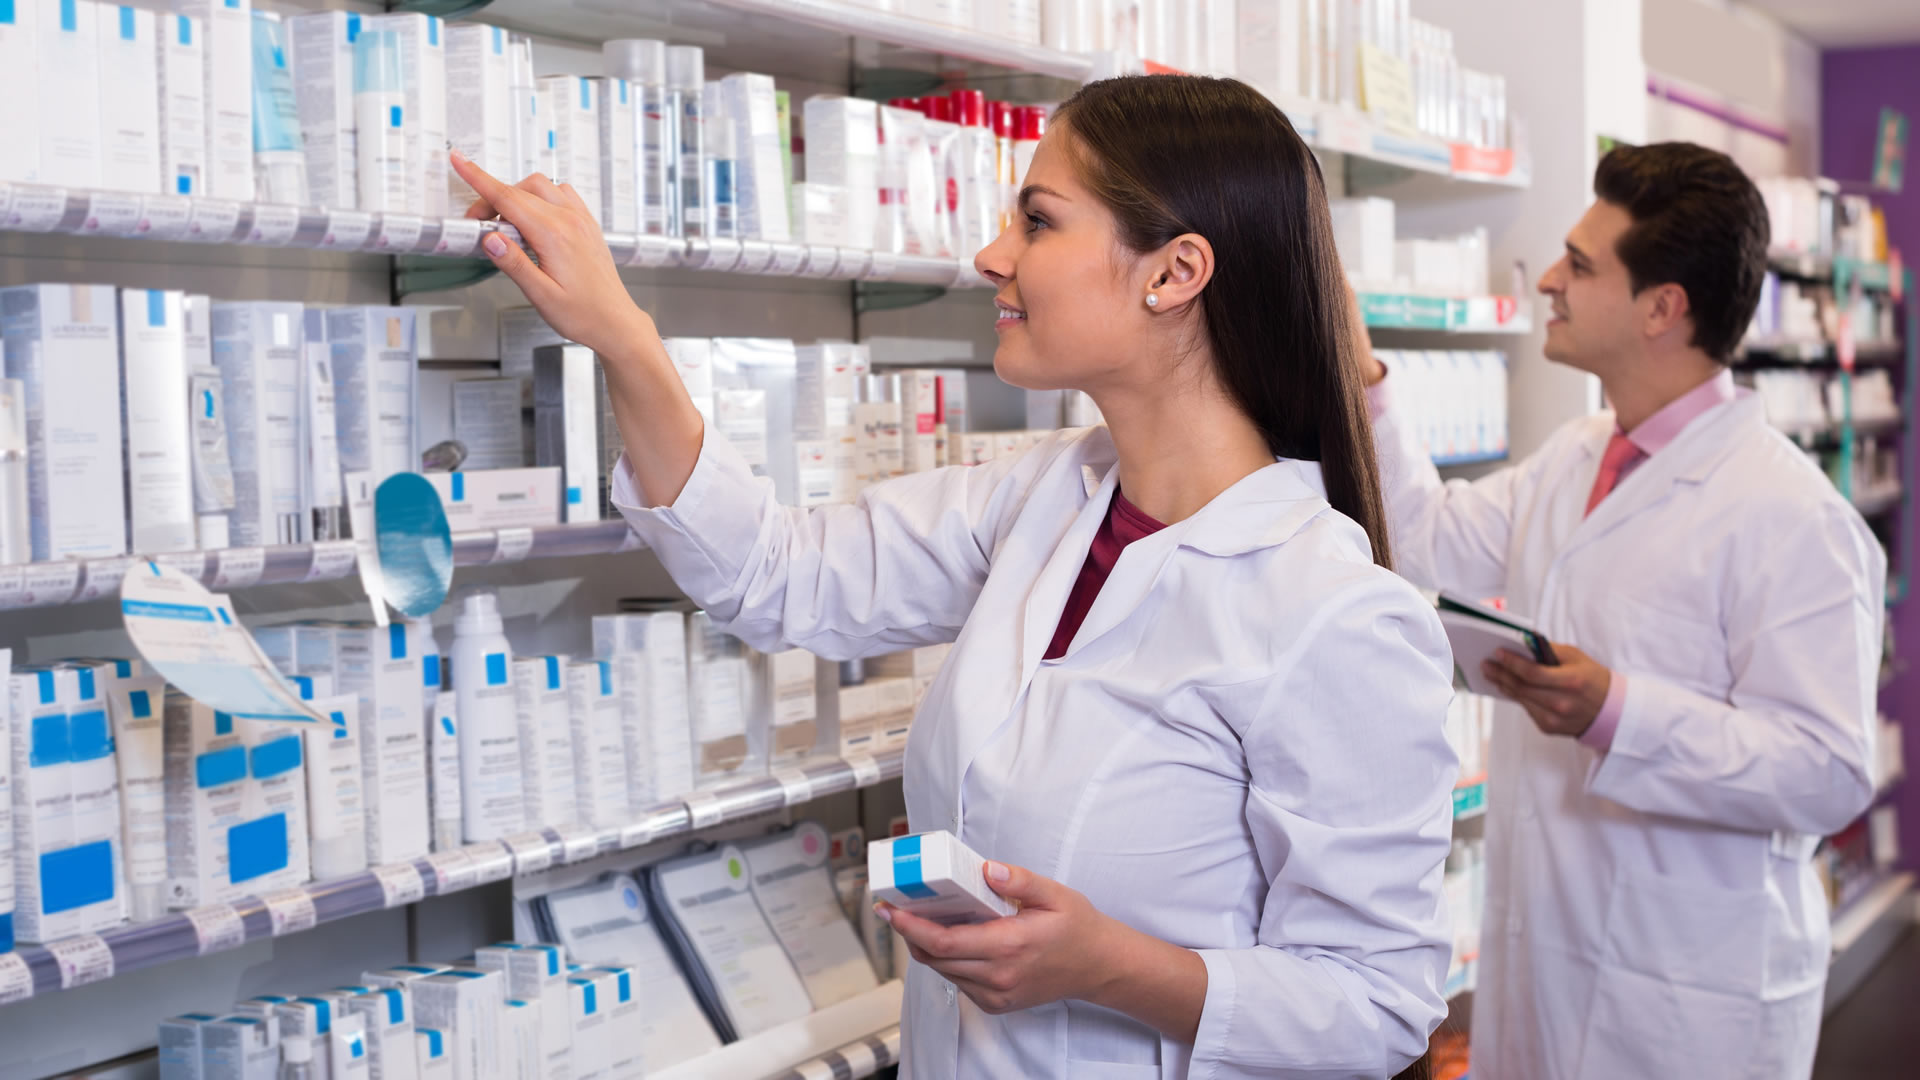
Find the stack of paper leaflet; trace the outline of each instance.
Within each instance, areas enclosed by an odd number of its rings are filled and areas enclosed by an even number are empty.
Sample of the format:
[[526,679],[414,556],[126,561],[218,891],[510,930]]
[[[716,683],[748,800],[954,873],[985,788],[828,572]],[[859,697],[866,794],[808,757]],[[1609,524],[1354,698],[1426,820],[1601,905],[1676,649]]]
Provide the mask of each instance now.
[[880,983],[834,889],[829,863],[831,839],[823,827],[808,821],[757,840],[694,852],[647,868],[639,877],[618,873],[583,886],[550,894],[531,905],[536,934],[562,943],[579,963],[620,963],[635,969],[647,1006],[643,1037],[648,1070],[662,1069],[720,1045],[751,1037],[874,990]]

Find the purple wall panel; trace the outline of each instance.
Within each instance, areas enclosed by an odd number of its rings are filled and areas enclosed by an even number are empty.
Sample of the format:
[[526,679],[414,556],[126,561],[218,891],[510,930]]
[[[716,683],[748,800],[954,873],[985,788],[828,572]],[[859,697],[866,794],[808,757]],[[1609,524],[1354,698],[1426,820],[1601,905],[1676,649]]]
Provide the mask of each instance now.
[[[1882,106],[1902,110],[1913,128],[1920,124],[1920,44],[1894,47],[1826,51],[1822,58],[1821,174],[1842,181],[1866,182],[1872,171],[1876,122]],[[1882,710],[1903,725],[1909,777],[1898,794],[1905,864],[1920,868],[1920,578],[1915,578],[1915,592],[1892,613],[1894,633],[1907,667],[1881,694]],[[1877,193],[1874,199],[1885,210],[1890,245],[1900,249],[1909,268],[1920,260],[1920,170],[1913,167],[1911,152],[1902,194]],[[1909,486],[1920,482],[1916,459],[1920,438],[1910,431],[1904,443],[1902,475]],[[1920,387],[1902,386],[1902,394],[1920,393]],[[1920,573],[1920,567],[1906,567],[1909,577]]]

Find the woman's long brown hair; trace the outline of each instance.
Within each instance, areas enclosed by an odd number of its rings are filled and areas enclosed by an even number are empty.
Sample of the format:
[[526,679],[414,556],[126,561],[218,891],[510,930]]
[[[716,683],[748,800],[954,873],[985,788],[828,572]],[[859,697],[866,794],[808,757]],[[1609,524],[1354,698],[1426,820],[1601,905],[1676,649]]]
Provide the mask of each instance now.
[[1216,268],[1200,299],[1217,374],[1278,456],[1320,463],[1330,503],[1367,531],[1375,563],[1390,567],[1391,560],[1374,445],[1348,322],[1346,284],[1335,247],[1323,179],[1316,159],[1282,112],[1256,90],[1235,80],[1182,76],[1137,76],[1090,82],[1059,108],[1054,124],[1068,128],[1085,183],[1115,215],[1122,244],[1135,253],[1153,252],[1185,232],[1202,235],[1212,245]]

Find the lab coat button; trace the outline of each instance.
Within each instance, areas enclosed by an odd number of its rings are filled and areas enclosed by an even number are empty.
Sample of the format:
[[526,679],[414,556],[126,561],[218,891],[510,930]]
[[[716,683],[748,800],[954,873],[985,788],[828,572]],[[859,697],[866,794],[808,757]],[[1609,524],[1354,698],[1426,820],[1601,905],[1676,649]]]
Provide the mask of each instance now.
[[950,1006],[954,1004],[955,998],[955,988],[950,982],[944,985],[944,995],[946,1004]]

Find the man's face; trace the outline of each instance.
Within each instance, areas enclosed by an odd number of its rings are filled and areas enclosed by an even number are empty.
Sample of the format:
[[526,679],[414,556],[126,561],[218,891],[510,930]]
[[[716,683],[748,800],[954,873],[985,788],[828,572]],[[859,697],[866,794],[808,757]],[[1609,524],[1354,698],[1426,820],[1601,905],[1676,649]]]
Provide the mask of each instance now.
[[1644,314],[1639,309],[1628,271],[1616,253],[1617,242],[1633,222],[1625,209],[1604,201],[1595,201],[1565,239],[1565,254],[1541,276],[1537,289],[1551,300],[1552,316],[1548,324],[1544,351],[1547,359],[1595,374],[1606,374],[1641,347],[1640,322]]

